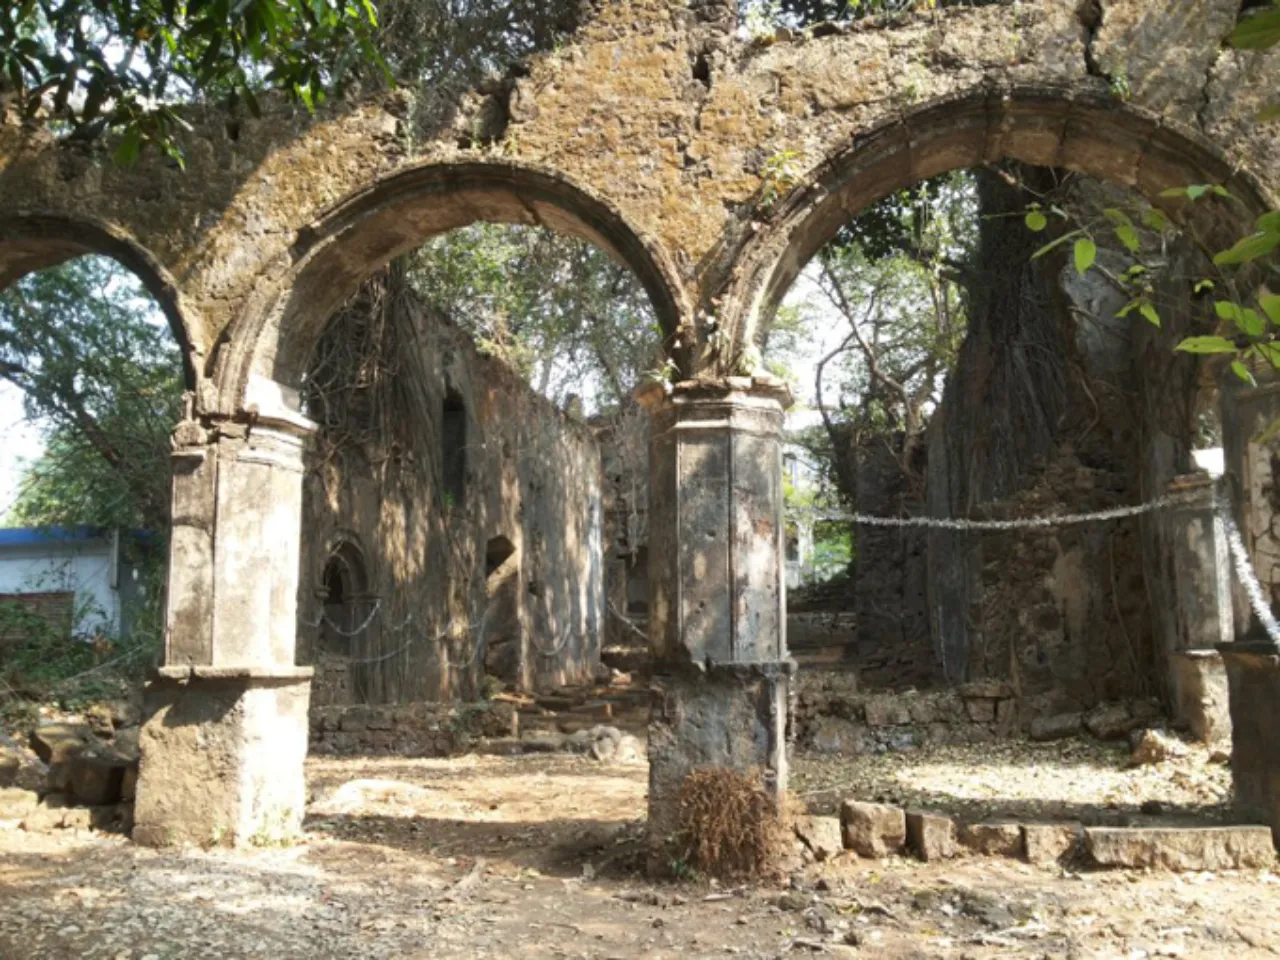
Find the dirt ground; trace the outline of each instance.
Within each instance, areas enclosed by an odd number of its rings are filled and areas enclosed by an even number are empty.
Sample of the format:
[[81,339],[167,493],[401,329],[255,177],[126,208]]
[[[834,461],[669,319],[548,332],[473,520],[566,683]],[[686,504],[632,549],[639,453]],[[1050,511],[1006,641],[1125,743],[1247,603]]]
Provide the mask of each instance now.
[[[651,884],[642,873],[641,844],[647,771],[643,765],[611,765],[576,756],[468,757],[450,759],[314,759],[307,764],[313,795],[304,843],[282,849],[155,852],[109,835],[0,831],[0,956],[8,960],[87,958],[121,960],[203,960],[207,958],[669,958],[825,955],[874,958],[1247,958],[1280,955],[1280,877],[1271,871],[1209,874],[1091,872],[1033,867],[1013,860],[969,858],[928,865],[905,859],[862,861],[850,858],[810,867],[775,887],[723,888],[704,882]],[[1034,753],[993,758],[989,747],[975,750],[969,761],[993,764],[992,771],[968,783],[977,792],[1015,780],[1049,797],[1093,770],[1123,790],[1125,775],[1116,757],[1088,752],[1054,766]],[[886,793],[912,784],[943,796],[961,781],[938,770],[961,759],[951,752],[945,761],[921,752],[868,763]],[[834,785],[851,770],[800,758],[800,785]],[[1206,808],[1221,802],[1215,787],[1202,786]],[[1102,808],[1123,809],[1137,796],[1123,795]],[[1177,770],[1131,775],[1176,780]]]

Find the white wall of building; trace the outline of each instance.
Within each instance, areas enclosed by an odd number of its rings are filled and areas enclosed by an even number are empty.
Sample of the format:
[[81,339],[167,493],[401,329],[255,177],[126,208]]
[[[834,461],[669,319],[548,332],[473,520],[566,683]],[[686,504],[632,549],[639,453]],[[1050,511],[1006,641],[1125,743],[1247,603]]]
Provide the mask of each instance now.
[[28,594],[72,591],[75,595],[76,634],[88,636],[101,631],[115,636],[121,628],[121,604],[117,581],[116,547],[112,535],[96,536],[70,535],[63,537],[24,530],[0,530],[0,594]]

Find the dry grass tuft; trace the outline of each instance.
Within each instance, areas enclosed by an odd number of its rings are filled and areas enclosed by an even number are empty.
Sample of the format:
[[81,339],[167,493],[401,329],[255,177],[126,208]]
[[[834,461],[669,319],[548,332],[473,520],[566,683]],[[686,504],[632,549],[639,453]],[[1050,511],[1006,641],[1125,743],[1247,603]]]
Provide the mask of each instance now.
[[784,811],[779,811],[775,802],[765,790],[758,772],[743,774],[724,768],[703,768],[690,773],[681,785],[679,796],[681,840],[687,865],[711,876],[741,879],[758,878],[772,873],[785,850],[788,837]]

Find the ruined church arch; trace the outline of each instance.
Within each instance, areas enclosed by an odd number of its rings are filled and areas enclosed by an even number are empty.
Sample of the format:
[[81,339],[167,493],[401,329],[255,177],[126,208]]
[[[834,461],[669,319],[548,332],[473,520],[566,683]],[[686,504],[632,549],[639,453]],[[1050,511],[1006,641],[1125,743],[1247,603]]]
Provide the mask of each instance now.
[[29,274],[56,266],[77,257],[97,254],[113,259],[136,276],[164,314],[181,352],[186,387],[192,388],[199,377],[201,360],[197,345],[200,341],[199,329],[192,326],[194,320],[186,306],[177,283],[154,256],[123,231],[91,220],[76,220],[59,216],[18,214],[0,215],[0,290],[6,289]]
[[253,381],[266,380],[292,388],[300,381],[310,352],[332,313],[375,270],[433,237],[480,221],[540,226],[589,241],[632,270],[649,295],[669,352],[680,362],[689,350],[678,345],[677,330],[688,311],[678,275],[663,253],[646,241],[613,207],[559,175],[510,164],[424,164],[368,185],[335,205],[317,221],[301,230],[284,263],[274,264],[271,271],[281,279],[263,285],[230,331],[226,352],[218,358],[215,376],[220,411],[229,414],[254,401]]
[[1033,166],[1065,168],[1137,192],[1155,205],[1169,205],[1160,192],[1199,183],[1223,184],[1239,203],[1232,213],[1222,204],[1199,204],[1186,212],[1203,239],[1225,250],[1275,201],[1261,181],[1193,132],[1117,99],[1036,87],[995,91],[981,88],[924,106],[882,123],[827,157],[780,202],[768,228],[757,233],[739,252],[730,283],[720,299],[729,307],[720,318],[731,338],[733,357],[760,338],[780,302],[806,263],[856,214],[891,194],[937,175],[1003,160],[1015,160]]

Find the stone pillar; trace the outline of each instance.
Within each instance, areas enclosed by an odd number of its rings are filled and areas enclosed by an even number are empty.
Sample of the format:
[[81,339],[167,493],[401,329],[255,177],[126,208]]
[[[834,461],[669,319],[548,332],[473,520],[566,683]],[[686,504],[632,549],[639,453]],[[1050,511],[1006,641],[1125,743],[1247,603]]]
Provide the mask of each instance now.
[[678,792],[686,776],[696,768],[717,767],[758,774],[780,810],[787,777],[786,745],[794,662],[788,658],[785,640],[785,540],[781,470],[783,410],[791,399],[784,385],[769,377],[678,384],[670,391],[655,385],[639,395],[651,414],[649,544],[649,630],[656,684],[649,730],[649,825],[651,868],[666,869],[679,834]]
[[[1225,473],[1236,522],[1258,578],[1274,608],[1280,597],[1280,435],[1270,428],[1280,420],[1280,380],[1251,388],[1242,384],[1224,385],[1221,391],[1221,412]],[[1257,625],[1243,590],[1238,585],[1234,592],[1235,636],[1250,636]]]
[[1270,824],[1276,843],[1280,846],[1280,647],[1264,634],[1256,633],[1251,637],[1220,647],[1228,676],[1232,730],[1231,764],[1236,812],[1246,821]]
[[304,441],[314,427],[302,417],[282,413],[270,418],[261,415],[251,424],[224,422],[211,425],[188,418],[174,430],[173,499],[164,663],[146,686],[134,839],[147,845],[235,843],[272,839],[298,831],[306,804],[303,767],[307,746],[307,715],[311,669],[294,666]]
[[1185,498],[1157,518],[1163,527],[1161,540],[1169,554],[1165,573],[1171,602],[1159,617],[1171,701],[1176,719],[1204,743],[1230,739],[1230,730],[1226,674],[1217,646],[1235,639],[1230,560],[1223,521],[1218,513],[1219,497],[1226,497],[1223,481],[1203,472],[1173,478],[1168,490]]
[[[1270,824],[1275,838],[1280,842],[1280,645],[1267,635],[1251,609],[1237,578],[1234,594],[1236,643],[1220,645],[1228,680],[1232,734],[1232,768],[1236,810],[1242,817]],[[1222,421],[1226,475],[1232,489],[1235,518],[1256,575],[1273,610],[1280,591],[1280,459],[1280,439],[1272,428],[1280,418],[1280,380],[1249,389],[1237,384],[1222,389]]]

